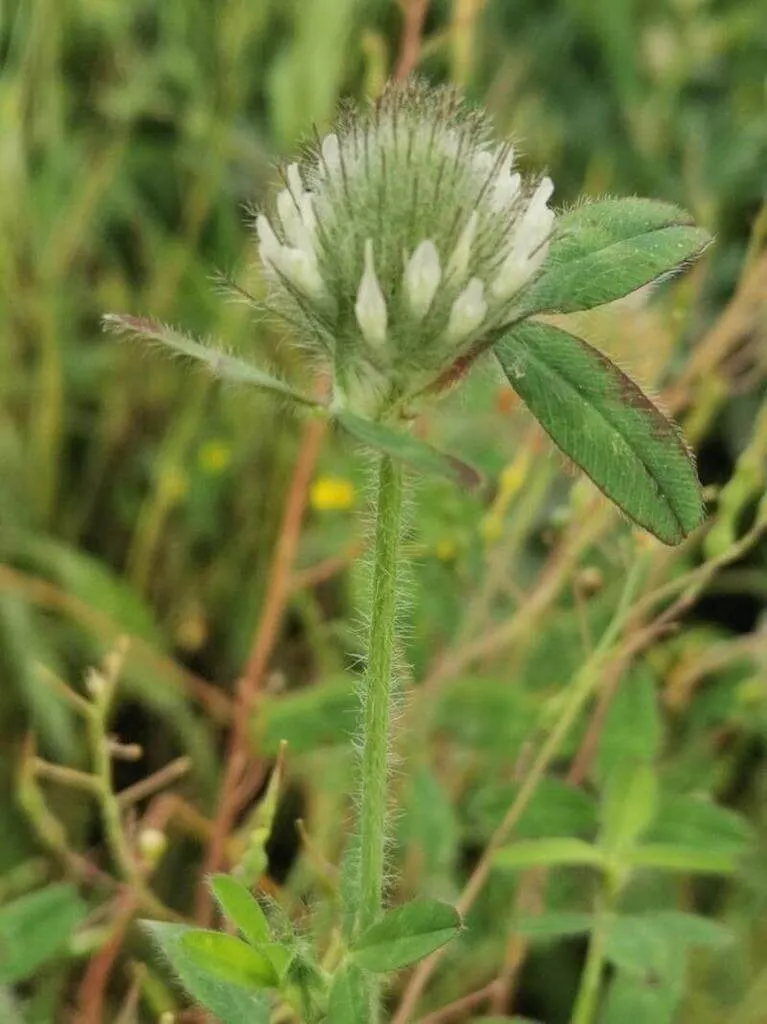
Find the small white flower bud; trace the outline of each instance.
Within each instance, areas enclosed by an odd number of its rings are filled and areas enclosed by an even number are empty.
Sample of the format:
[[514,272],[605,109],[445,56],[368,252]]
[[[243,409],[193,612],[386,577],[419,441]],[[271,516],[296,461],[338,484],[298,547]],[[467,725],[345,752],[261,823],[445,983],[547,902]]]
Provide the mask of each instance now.
[[160,830],[153,827],[146,827],[139,832],[137,843],[138,850],[143,861],[150,867],[155,867],[159,862],[167,849],[168,843],[166,835]]
[[284,189],[277,195],[277,206],[280,219],[286,237],[290,244],[298,248],[306,247],[307,236],[301,213],[293,194],[288,189]]
[[539,268],[545,259],[548,249],[548,237],[555,219],[555,213],[545,205],[553,192],[553,184],[549,178],[544,178],[540,183],[529,203],[514,234],[511,250],[502,265],[491,287],[492,295],[497,299],[504,301],[510,298]]
[[438,252],[432,240],[425,240],[418,245],[406,266],[403,279],[405,291],[412,313],[417,320],[422,320],[431,306],[442,276]]
[[479,219],[475,210],[470,216],[457,242],[447,267],[446,277],[454,284],[461,284],[466,276],[470,262],[472,249],[477,230]]
[[263,214],[259,214],[256,220],[256,228],[260,246],[260,253],[262,260],[265,264],[270,264],[277,265],[282,247],[267,217]]
[[291,163],[287,168],[288,186],[296,202],[299,203],[304,191],[302,180],[300,174],[299,168],[297,163]]
[[282,272],[295,287],[308,297],[314,299],[320,298],[324,295],[325,289],[323,280],[319,270],[316,258],[313,252],[304,248],[298,248],[282,247],[277,265]]
[[375,271],[372,239],[368,239],[365,244],[365,266],[358,291],[355,307],[356,318],[365,340],[374,345],[382,344],[385,340],[388,320],[386,303]]
[[484,287],[482,281],[476,277],[471,279],[467,286],[452,304],[447,330],[448,337],[454,342],[462,341],[480,326],[484,319],[487,312],[487,304],[484,299]]
[[492,201],[494,208],[500,210],[511,205],[514,201],[521,187],[521,177],[519,173],[512,174],[502,173],[497,177],[493,190]]

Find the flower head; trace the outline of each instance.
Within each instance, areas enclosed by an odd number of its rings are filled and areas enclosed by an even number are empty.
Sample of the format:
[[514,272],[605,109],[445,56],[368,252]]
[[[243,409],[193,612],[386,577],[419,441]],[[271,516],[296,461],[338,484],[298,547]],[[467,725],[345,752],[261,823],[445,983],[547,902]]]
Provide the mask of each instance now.
[[288,166],[274,216],[258,215],[256,227],[272,303],[300,328],[303,340],[322,353],[332,369],[334,406],[374,420],[405,414],[415,399],[441,379],[450,379],[451,366],[468,364],[494,330],[512,321],[520,305],[520,294],[544,262],[555,215],[548,205],[554,186],[548,178],[526,183],[514,170],[512,146],[494,141],[486,115],[466,108],[456,92],[411,82],[389,88],[378,102],[365,111],[347,110],[333,132],[316,142],[301,163]]

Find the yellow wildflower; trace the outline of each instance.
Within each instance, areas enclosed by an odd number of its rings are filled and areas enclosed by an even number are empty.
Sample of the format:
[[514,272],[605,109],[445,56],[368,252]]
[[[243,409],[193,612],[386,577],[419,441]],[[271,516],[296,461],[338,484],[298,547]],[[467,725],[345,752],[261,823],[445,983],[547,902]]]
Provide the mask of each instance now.
[[312,508],[317,511],[330,511],[349,510],[355,503],[355,490],[353,484],[347,479],[327,476],[318,478],[313,484],[310,491],[310,503]]

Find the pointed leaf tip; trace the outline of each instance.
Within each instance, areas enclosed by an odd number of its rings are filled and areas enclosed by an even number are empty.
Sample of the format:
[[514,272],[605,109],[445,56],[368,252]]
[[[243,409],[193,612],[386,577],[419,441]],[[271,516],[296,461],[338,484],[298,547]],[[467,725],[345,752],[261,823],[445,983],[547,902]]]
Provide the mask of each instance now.
[[148,318],[126,314],[108,314],[102,317],[102,327],[119,335],[141,339],[160,344],[174,352],[203,363],[213,374],[223,380],[255,387],[291,400],[299,404],[316,408],[322,405],[318,401],[295,390],[278,379],[245,361],[229,354],[214,346],[200,341],[181,331]]
[[339,412],[335,415],[340,425],[357,440],[406,463],[420,472],[445,477],[467,490],[474,491],[479,489],[483,481],[481,474],[471,466],[456,457],[438,450],[409,434],[398,431],[348,412]]
[[702,499],[693,459],[676,426],[657,409],[631,379],[602,354],[580,339],[548,324],[528,322],[512,329],[495,345],[495,352],[509,382],[554,441],[629,518],[668,545],[678,544],[702,522]]
[[428,900],[416,900],[391,910],[361,935],[350,951],[350,958],[353,963],[366,970],[383,973],[400,969],[421,959],[447,943],[462,929],[461,916],[454,907],[444,902]]
[[245,886],[230,875],[218,874],[211,877],[210,885],[216,900],[225,914],[237,927],[246,940],[254,945],[270,942],[269,923],[257,900]]

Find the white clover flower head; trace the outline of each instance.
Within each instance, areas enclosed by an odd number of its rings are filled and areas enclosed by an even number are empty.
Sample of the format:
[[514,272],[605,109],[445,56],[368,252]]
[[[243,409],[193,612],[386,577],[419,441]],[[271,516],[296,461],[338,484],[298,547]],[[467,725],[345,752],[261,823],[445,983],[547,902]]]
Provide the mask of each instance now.
[[301,164],[289,164],[274,216],[258,215],[256,225],[261,259],[269,285],[271,303],[298,328],[303,341],[322,354],[333,372],[333,406],[375,420],[405,415],[418,396],[451,377],[451,368],[468,366],[496,331],[516,318],[524,288],[539,271],[546,257],[555,214],[548,205],[554,188],[548,177],[528,183],[514,170],[512,146],[494,141],[487,116],[466,107],[454,89],[433,89],[415,80],[390,87],[376,103],[364,111],[346,110],[335,129],[310,148]]

